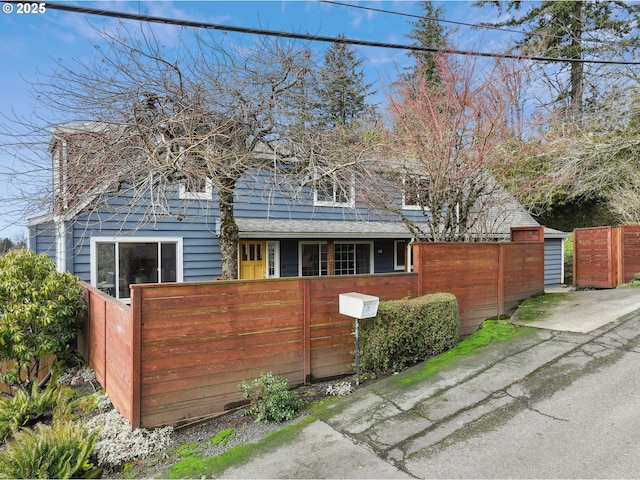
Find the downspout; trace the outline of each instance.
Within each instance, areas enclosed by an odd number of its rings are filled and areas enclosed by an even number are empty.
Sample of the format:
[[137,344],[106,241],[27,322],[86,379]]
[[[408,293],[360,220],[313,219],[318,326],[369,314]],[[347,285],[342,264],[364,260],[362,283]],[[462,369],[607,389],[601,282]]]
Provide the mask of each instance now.
[[[66,271],[66,264],[67,258],[66,243],[67,229],[65,223],[63,214],[68,207],[67,183],[68,179],[67,165],[68,157],[68,145],[66,139],[60,136],[54,135],[55,140],[60,142],[60,149],[54,163],[53,176],[54,174],[54,213],[57,209],[58,214],[54,216],[55,239],[56,247],[56,270],[61,273]],[[59,200],[59,205],[55,205],[56,196]]]
[[56,215],[54,218],[56,247],[56,270],[61,273],[67,271],[66,267],[67,257],[66,245],[67,229],[63,215]]

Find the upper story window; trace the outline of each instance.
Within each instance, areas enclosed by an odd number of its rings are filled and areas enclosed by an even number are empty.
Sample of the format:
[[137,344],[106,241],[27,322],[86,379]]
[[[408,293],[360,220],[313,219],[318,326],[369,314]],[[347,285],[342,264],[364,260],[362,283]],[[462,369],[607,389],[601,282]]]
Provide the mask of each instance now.
[[193,178],[181,183],[179,193],[180,199],[193,200],[212,200],[213,190],[213,185],[211,179],[207,178]]
[[314,205],[319,206],[334,206],[353,207],[355,203],[355,190],[354,179],[352,176],[348,181],[342,182],[338,182],[334,177],[328,176],[317,179],[315,184],[314,193]]
[[429,180],[424,177],[419,177],[415,178],[403,179],[403,208],[408,209],[419,209],[428,208],[429,202],[429,193],[430,187]]

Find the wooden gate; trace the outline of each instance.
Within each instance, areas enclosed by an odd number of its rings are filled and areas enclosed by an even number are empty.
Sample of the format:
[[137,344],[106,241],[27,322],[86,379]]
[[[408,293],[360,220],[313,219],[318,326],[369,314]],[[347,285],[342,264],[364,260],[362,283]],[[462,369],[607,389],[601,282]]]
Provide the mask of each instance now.
[[636,273],[640,272],[640,225],[627,225],[618,227],[599,227],[579,229],[574,230],[574,286],[579,287],[614,288],[621,284],[631,281]]

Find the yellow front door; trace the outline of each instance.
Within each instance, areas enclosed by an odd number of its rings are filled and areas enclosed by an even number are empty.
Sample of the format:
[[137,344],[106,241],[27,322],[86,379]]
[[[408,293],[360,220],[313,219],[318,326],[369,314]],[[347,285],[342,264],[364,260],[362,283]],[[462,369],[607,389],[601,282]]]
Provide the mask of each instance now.
[[262,241],[240,241],[240,279],[260,279],[265,278],[266,264],[266,242]]

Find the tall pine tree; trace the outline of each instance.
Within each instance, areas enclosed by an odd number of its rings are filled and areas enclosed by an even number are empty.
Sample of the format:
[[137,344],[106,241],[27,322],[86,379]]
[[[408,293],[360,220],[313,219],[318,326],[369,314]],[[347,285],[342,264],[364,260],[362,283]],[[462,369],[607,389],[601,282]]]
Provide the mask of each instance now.
[[365,82],[365,75],[362,67],[363,59],[358,57],[351,47],[345,43],[335,42],[324,54],[324,62],[320,69],[320,81],[316,86],[317,101],[316,106],[316,122],[320,125],[325,127],[346,126],[367,112],[369,107],[366,99],[374,93],[369,91],[372,85]]
[[[413,41],[413,46],[442,49],[448,47],[448,37],[450,30],[442,26],[439,21],[442,17],[445,9],[441,6],[435,6],[431,0],[426,0],[421,2],[423,13],[422,17],[413,22],[414,29],[406,36]],[[419,70],[424,80],[438,83],[440,79],[435,59],[436,52],[411,51],[408,55],[414,58],[416,62],[414,66],[407,68],[408,72],[404,77],[405,81],[409,81],[416,77]]]
[[[526,55],[538,55],[579,60],[594,59],[626,58],[640,49],[640,38],[637,33],[640,5],[614,0],[591,1],[579,0],[565,1],[547,0],[531,3],[514,0],[505,1],[491,0],[476,1],[476,6],[494,5],[502,13],[510,13],[514,16],[508,20],[490,25],[493,26],[518,26],[526,28],[525,35],[514,43],[515,49]],[[548,71],[547,78],[555,92],[554,101],[562,103],[576,113],[581,111],[585,102],[585,95],[590,95],[589,102],[597,101],[604,87],[605,91],[611,87],[611,71],[607,72],[607,82],[600,81],[604,75],[601,69],[579,62],[567,62],[554,71]],[[528,9],[518,15],[524,7]]]

